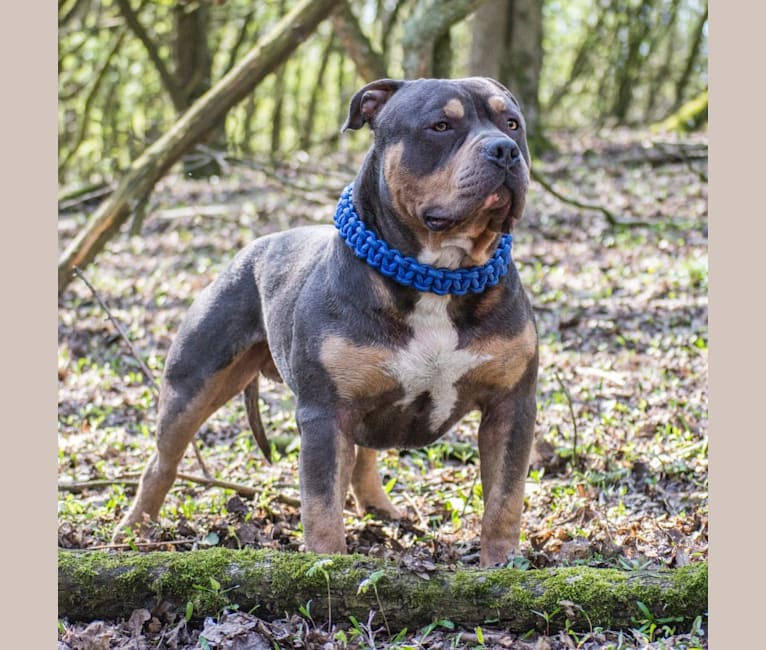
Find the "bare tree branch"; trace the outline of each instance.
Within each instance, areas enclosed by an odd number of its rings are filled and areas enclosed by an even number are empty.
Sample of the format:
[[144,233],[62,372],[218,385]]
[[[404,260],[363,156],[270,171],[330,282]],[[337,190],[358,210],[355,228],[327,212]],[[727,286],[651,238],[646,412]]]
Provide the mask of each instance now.
[[58,272],[58,291],[62,294],[71,280],[74,266],[84,267],[96,256],[111,237],[128,218],[137,202],[153,188],[156,183],[189,148],[201,140],[230,108],[252,92],[253,88],[282,63],[335,7],[339,0],[301,0],[237,65],[212,88],[194,103],[164,135],[157,140],[132,164],[115,191],[97,210],[83,229],[70,244],[59,259]]
[[344,49],[355,65],[360,76],[366,81],[371,81],[387,77],[385,64],[382,56],[375,48],[369,39],[362,30],[357,19],[347,1],[343,1],[334,15],[332,19],[336,34]]
[[184,96],[183,91],[159,54],[158,48],[138,19],[137,15],[132,9],[129,0],[115,0],[129,27],[144,46],[162,81],[164,87],[168,93],[175,108],[179,112],[184,111]]
[[565,196],[558,192],[546,178],[538,172],[532,170],[531,175],[534,180],[555,197],[565,203],[583,209],[598,211],[604,215],[611,226],[616,227],[627,227],[652,226],[650,222],[639,220],[624,220],[617,217],[605,207],[600,205],[585,203]]
[[402,41],[402,46],[405,52],[403,66],[407,78],[429,77],[432,66],[433,50],[435,42],[446,33],[452,25],[462,20],[482,4],[483,0],[421,0],[416,6],[411,17],[404,25],[404,33]]
[[108,54],[102,66],[98,72],[89,92],[84,105],[81,116],[80,125],[76,139],[64,158],[59,164],[58,169],[59,175],[68,164],[74,156],[83,142],[87,131],[90,115],[94,102],[113,59],[119,49],[126,34],[124,30],[119,33],[116,40]]

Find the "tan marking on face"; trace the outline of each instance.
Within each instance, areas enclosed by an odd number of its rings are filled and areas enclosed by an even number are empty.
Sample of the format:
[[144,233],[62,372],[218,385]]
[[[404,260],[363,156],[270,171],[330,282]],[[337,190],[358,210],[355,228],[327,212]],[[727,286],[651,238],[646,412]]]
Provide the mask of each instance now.
[[344,400],[352,400],[379,395],[398,388],[397,380],[385,369],[393,356],[390,351],[380,346],[358,346],[341,337],[329,336],[322,344],[320,354],[321,362],[330,375],[335,384],[339,397]]
[[507,104],[505,98],[499,95],[493,95],[487,100],[489,105],[491,109],[497,113],[504,113],[507,109]]
[[438,239],[435,237],[429,238],[429,247],[424,249],[418,256],[418,261],[425,264],[455,269],[461,267],[480,266],[486,263],[494,253],[500,236],[497,232],[488,229],[489,214],[480,215],[465,225],[464,229],[456,233],[444,233]]
[[453,269],[485,264],[494,252],[498,236],[497,232],[488,230],[491,214],[475,205],[471,208],[472,216],[447,232],[434,232],[428,229],[419,217],[424,208],[435,206],[455,206],[466,200],[458,197],[454,178],[461,166],[471,166],[471,148],[475,142],[467,142],[447,164],[426,177],[417,177],[402,167],[401,160],[405,145],[400,142],[388,149],[384,161],[384,176],[392,198],[393,206],[404,222],[415,234],[423,249],[418,258],[422,263]]
[[512,388],[519,381],[537,350],[537,336],[534,323],[530,320],[522,332],[511,340],[505,337],[489,337],[471,345],[467,348],[476,354],[487,355],[489,359],[466,375],[466,381],[506,388]]
[[460,119],[464,117],[465,112],[465,108],[463,104],[460,100],[456,98],[451,98],[446,104],[443,109],[446,116],[453,119]]
[[468,260],[464,260],[464,266],[479,265],[485,264],[495,252],[501,234],[489,228],[490,214],[485,212],[478,215],[467,224],[464,233],[471,245],[465,248]]
[[454,157],[450,163],[427,176],[418,176],[408,171],[401,163],[405,145],[400,141],[387,151],[384,161],[384,176],[396,211],[426,245],[424,238],[428,235],[439,235],[428,230],[419,217],[419,210],[426,206],[448,203],[455,199],[450,197],[454,191],[453,179],[455,162]]

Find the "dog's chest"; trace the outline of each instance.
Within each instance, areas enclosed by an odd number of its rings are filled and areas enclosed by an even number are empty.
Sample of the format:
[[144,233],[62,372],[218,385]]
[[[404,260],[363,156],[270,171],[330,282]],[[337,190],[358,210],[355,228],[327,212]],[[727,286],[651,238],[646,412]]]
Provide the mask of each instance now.
[[489,357],[458,347],[458,333],[447,312],[449,297],[423,293],[407,320],[413,333],[406,345],[394,351],[386,366],[388,373],[394,377],[404,392],[404,396],[395,405],[405,408],[428,395],[431,405],[429,423],[435,432],[449,417],[458,398],[456,383],[465,374],[483,363]]
[[491,360],[491,354],[460,346],[458,332],[447,311],[450,298],[424,293],[405,319],[411,334],[398,348],[379,345],[358,345],[342,337],[330,336],[323,342],[320,359],[335,385],[339,398],[364,413],[374,409],[379,426],[391,425],[401,429],[402,443],[407,442],[408,430],[418,430],[418,434],[436,433],[448,422],[459,399],[457,386],[460,378]]

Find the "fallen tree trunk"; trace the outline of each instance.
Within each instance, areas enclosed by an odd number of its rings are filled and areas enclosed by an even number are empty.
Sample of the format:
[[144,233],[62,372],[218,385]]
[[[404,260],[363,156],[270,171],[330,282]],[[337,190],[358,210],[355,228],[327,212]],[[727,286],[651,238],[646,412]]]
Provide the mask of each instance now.
[[339,0],[301,0],[246,56],[209,91],[194,103],[172,128],[147,149],[131,166],[112,195],[102,203],[86,225],[61,256],[58,266],[58,291],[60,296],[71,280],[74,267],[84,268],[100,251],[109,239],[130,215],[133,209],[175,162],[194,144],[200,141],[233,106],[251,92],[260,81],[279,66],[285,59],[316,27],[332,10]]
[[699,563],[676,569],[629,572],[581,567],[534,570],[502,569],[439,569],[415,572],[380,560],[358,556],[322,556],[266,550],[213,549],[189,552],[120,553],[60,551],[59,556],[59,616],[75,620],[127,618],[137,608],[152,608],[164,601],[184,613],[191,601],[195,617],[214,615],[236,603],[241,611],[251,611],[264,618],[277,617],[296,611],[310,600],[313,619],[328,617],[328,591],[332,620],[339,621],[351,615],[366,621],[370,610],[383,611],[390,625],[415,627],[443,617],[468,627],[491,621],[514,632],[563,628],[568,618],[571,628],[584,631],[597,626],[607,629],[634,627],[648,616],[637,603],[641,602],[655,620],[671,617],[678,622],[689,621],[707,611],[707,564]]
[[700,93],[694,98],[683,105],[675,112],[660,122],[652,126],[652,131],[675,131],[688,132],[698,129],[708,121],[708,90],[706,89]]

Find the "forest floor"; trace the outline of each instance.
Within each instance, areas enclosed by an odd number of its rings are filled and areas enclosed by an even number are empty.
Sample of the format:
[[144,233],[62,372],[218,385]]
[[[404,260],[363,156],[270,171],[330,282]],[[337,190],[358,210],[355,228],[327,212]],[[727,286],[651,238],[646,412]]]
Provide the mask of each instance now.
[[[535,308],[540,338],[537,455],[528,479],[522,529],[522,555],[514,565],[537,568],[578,564],[634,570],[653,567],[675,567],[708,559],[707,230],[707,137],[662,138],[642,132],[613,131],[606,134],[554,136],[558,152],[545,155],[535,168],[562,194],[647,224],[614,228],[600,212],[567,205],[533,181],[525,215],[514,235],[514,258]],[[159,380],[165,354],[183,314],[195,296],[245,243],[259,235],[307,223],[330,222],[339,190],[352,179],[359,157],[340,154],[325,157],[327,169],[303,153],[277,166],[266,162],[234,167],[218,181],[201,182],[168,175],[153,193],[141,236],[119,235],[85,272]],[[112,529],[129,504],[138,475],[152,451],[156,398],[130,351],[84,283],[76,278],[59,303],[59,548],[88,549],[109,545]],[[232,611],[203,623],[158,612],[129,621],[59,622],[59,648],[238,648],[253,633],[268,647],[535,648],[706,648],[707,616],[681,623],[637,620],[633,630],[545,633],[545,625],[519,637],[487,624],[483,630],[461,629],[446,619],[425,628],[386,633],[381,621],[334,621],[332,630],[296,611],[277,621],[260,621],[255,614]],[[205,465],[216,478],[258,488],[255,499],[179,479],[166,500],[150,549],[193,550],[217,545],[301,550],[297,478],[298,439],[291,395],[281,385],[262,380],[262,416],[274,448],[274,465],[266,464],[248,428],[243,401],[237,398],[212,417],[197,437]],[[477,417],[472,414],[438,442],[422,450],[380,453],[380,470],[391,499],[408,517],[397,523],[357,517],[348,501],[347,538],[350,551],[386,558],[405,566],[436,564],[478,566],[479,524],[482,511],[476,442]],[[60,214],[60,244],[62,248],[85,222],[83,211]],[[182,461],[181,473],[203,475],[190,450]],[[102,481],[79,491],[64,486]]]

